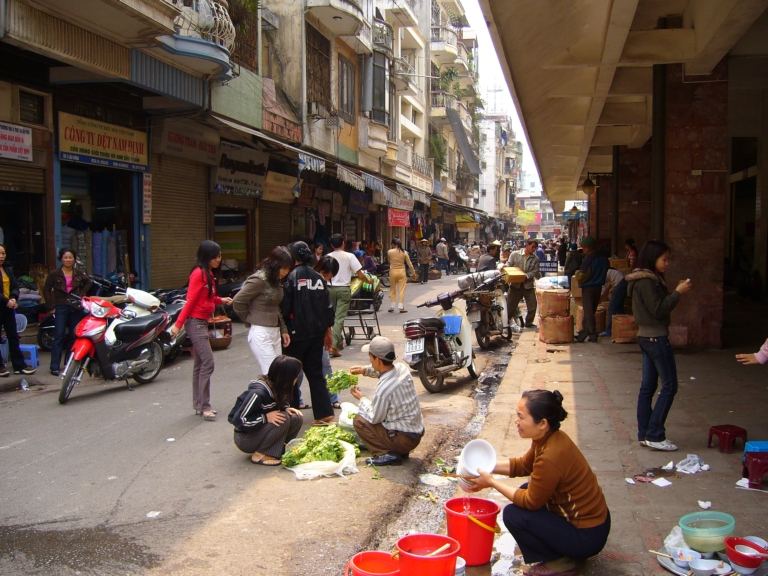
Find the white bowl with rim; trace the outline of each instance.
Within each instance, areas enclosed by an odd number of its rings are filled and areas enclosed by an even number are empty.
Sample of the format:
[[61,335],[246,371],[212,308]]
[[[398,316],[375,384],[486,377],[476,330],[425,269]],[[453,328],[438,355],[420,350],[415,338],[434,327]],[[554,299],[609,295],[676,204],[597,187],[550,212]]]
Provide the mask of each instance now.
[[462,469],[464,474],[476,477],[479,476],[478,470],[482,470],[489,473],[493,471],[496,465],[496,451],[490,443],[482,439],[476,439],[467,443],[461,452],[459,460],[459,468]]

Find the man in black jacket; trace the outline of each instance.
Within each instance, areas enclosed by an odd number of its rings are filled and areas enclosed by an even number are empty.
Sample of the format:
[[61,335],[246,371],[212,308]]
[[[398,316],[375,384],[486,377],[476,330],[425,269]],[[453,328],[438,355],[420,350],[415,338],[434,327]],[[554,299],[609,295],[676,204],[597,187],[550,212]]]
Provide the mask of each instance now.
[[314,256],[306,243],[300,241],[291,244],[289,248],[297,265],[285,279],[282,305],[282,313],[291,338],[289,346],[283,350],[286,355],[296,358],[302,362],[310,390],[313,413],[316,425],[327,424],[335,420],[333,408],[322,371],[322,355],[324,346],[331,348],[331,329],[334,323],[334,313],[327,284],[319,273],[312,268]]

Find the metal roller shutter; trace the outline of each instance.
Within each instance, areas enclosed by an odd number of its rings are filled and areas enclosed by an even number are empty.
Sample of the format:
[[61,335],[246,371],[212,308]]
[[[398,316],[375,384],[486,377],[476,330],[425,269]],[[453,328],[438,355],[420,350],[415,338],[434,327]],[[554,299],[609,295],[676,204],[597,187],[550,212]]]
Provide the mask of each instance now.
[[22,166],[11,164],[0,163],[0,190],[45,194],[46,190],[45,181],[45,172],[42,168]]
[[259,261],[266,257],[275,246],[287,243],[291,235],[291,205],[261,200],[259,203],[259,230],[258,234],[259,242]]
[[207,238],[208,220],[208,202],[209,174],[207,166],[178,158],[158,155],[153,157],[151,244],[151,277],[150,286],[156,288],[181,286],[186,283],[191,269],[194,264],[196,251],[200,242]]

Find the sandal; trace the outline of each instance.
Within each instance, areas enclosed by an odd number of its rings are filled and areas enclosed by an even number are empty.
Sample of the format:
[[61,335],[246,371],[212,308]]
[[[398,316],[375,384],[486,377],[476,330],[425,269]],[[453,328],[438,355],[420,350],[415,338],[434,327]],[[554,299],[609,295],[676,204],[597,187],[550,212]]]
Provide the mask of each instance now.
[[336,417],[333,415],[329,415],[329,416],[322,418],[314,420],[312,426],[327,426],[336,423]]
[[332,403],[332,407],[335,409],[341,409],[341,404],[337,401]]
[[281,460],[268,455],[263,454],[259,452],[254,452],[251,456],[252,463],[271,467],[275,466],[279,466],[281,464]]
[[[195,410],[195,415],[201,416],[202,414],[203,416],[203,411],[199,410]],[[213,409],[208,410],[214,414],[214,415],[218,414],[217,410]]]
[[311,404],[303,403],[298,406],[299,411],[300,410],[307,410],[312,408]]
[[207,411],[203,411],[202,416],[203,420],[208,421],[215,421],[216,419],[216,412],[213,410],[205,410]]

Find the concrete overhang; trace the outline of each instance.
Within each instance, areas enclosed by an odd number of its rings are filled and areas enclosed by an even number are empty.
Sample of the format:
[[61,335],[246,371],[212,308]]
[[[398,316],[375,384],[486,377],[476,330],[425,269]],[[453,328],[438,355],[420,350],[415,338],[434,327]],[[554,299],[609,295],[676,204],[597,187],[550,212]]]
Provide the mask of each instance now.
[[707,75],[747,32],[768,6],[768,0],[574,0],[567,2],[556,0],[507,0],[503,2],[479,0],[482,11],[536,163],[546,195],[553,203],[573,199],[587,172],[611,172],[613,146],[642,147],[651,136],[652,90],[652,66],[656,64],[683,64],[686,76]]

